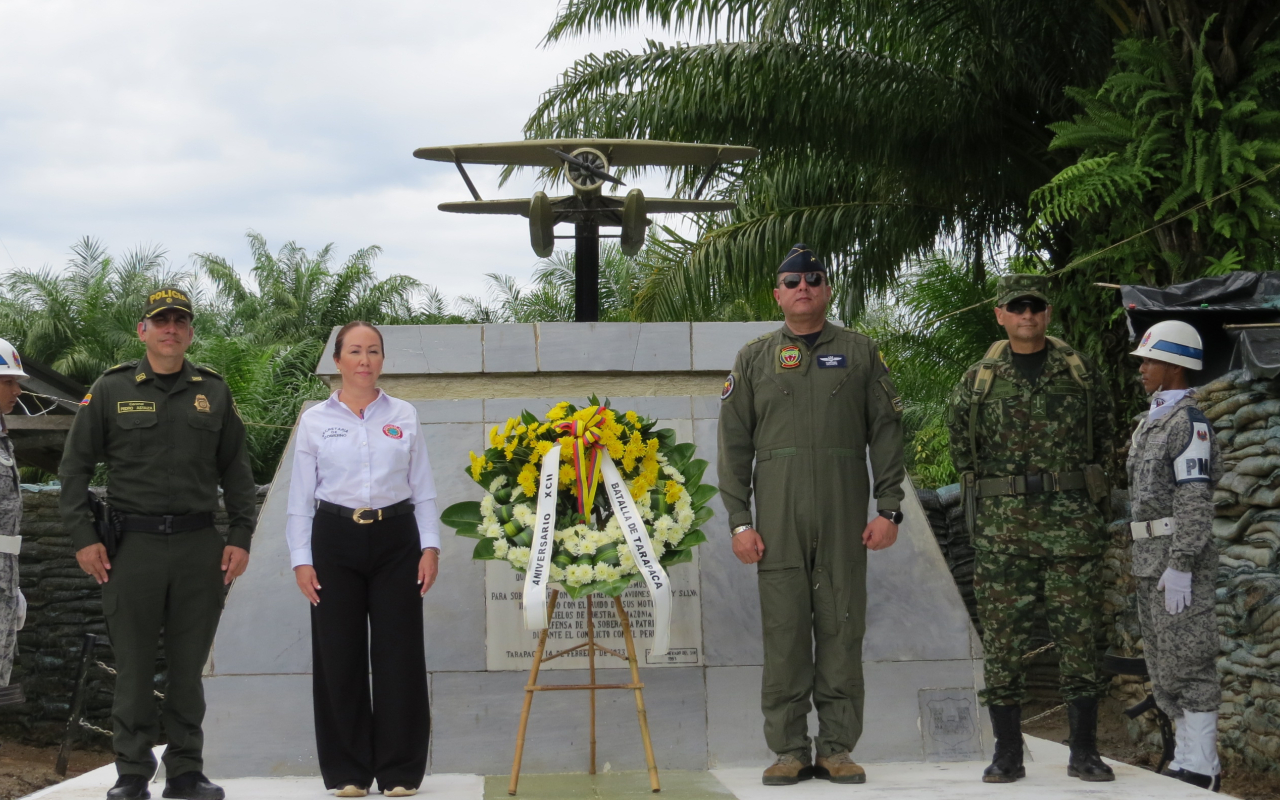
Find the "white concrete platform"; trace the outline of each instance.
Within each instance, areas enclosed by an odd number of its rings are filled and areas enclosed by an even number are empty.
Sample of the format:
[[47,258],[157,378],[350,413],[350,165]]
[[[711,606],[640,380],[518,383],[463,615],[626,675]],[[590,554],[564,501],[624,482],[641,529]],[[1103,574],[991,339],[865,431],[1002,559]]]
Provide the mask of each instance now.
[[[860,800],[910,800],[928,798],[955,800],[1053,800],[1123,800],[1197,800],[1211,793],[1133,766],[1108,761],[1117,774],[1114,783],[1089,783],[1066,777],[1067,748],[1060,744],[1027,736],[1029,754],[1028,777],[1011,785],[993,785],[980,782],[985,762],[917,763],[904,762],[867,764],[868,783],[860,786],[842,786],[815,779],[792,787],[764,787],[760,782],[761,767],[712,770],[712,775],[738,800],[818,800],[856,797]],[[211,777],[225,787],[229,800],[321,800],[331,796],[316,777],[238,778],[219,781],[215,771]],[[116,778],[114,767],[107,766],[28,796],[27,800],[101,800]],[[480,775],[428,774],[418,796],[427,800],[485,800],[485,779]],[[587,779],[587,775],[564,775],[567,786]],[[504,790],[486,800],[506,800],[505,781],[501,782]],[[160,798],[162,782],[152,784],[152,797]],[[580,786],[565,795],[583,797]],[[724,794],[705,794],[707,800]]]

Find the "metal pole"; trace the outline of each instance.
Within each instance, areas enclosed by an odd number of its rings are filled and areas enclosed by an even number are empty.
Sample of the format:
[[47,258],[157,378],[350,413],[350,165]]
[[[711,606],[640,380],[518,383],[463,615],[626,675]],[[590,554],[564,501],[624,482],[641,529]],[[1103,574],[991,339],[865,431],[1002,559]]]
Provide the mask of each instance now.
[[86,681],[97,639],[95,634],[85,634],[83,639],[81,660],[72,698],[70,713],[60,750],[56,761],[55,770],[59,776],[66,777],[73,736],[78,730],[84,699]]
[[597,223],[584,221],[575,224],[575,322],[599,322],[599,227]]

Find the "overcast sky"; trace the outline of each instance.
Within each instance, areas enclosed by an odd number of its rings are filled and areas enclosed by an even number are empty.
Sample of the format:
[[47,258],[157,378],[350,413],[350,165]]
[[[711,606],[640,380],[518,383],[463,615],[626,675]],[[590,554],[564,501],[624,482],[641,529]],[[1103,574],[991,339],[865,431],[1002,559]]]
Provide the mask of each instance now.
[[[484,272],[504,272],[526,280],[535,262],[523,218],[449,215],[435,209],[439,202],[469,198],[454,167],[413,159],[415,146],[515,140],[539,96],[578,55],[620,47],[639,49],[651,31],[578,40],[546,49],[538,45],[557,8],[557,0],[398,0],[182,3],[135,0],[96,3],[62,0],[0,0],[0,271],[65,264],[71,244],[85,234],[100,239],[116,254],[141,244],[163,244],[175,266],[187,265],[193,252],[217,252],[247,270],[246,230],[257,230],[275,248],[290,239],[312,250],[333,241],[340,256],[372,243],[385,248],[375,267],[380,275],[407,273],[452,295],[481,292]],[[496,168],[472,167],[472,176],[484,198],[529,196],[531,174],[498,189]],[[661,179],[639,183],[650,196],[663,196]]]

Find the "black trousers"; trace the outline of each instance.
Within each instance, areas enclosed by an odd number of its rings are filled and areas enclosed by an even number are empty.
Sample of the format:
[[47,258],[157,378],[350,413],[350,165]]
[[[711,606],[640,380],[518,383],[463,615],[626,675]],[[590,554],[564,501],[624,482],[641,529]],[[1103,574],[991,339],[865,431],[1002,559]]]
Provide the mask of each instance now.
[[312,553],[320,589],[320,603],[312,607],[313,693],[318,758],[326,789],[353,784],[370,788],[376,778],[380,790],[419,786],[425,773],[430,729],[430,716],[423,640],[422,603],[416,577],[421,552],[416,521],[411,514],[366,524],[318,511],[313,524]]

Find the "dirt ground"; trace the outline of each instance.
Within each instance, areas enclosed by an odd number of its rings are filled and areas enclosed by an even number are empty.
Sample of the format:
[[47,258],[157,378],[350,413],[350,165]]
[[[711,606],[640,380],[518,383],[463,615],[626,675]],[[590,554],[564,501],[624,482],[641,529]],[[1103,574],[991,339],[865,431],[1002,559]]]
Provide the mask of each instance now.
[[[1100,708],[1098,738],[1100,752],[1107,758],[1153,770],[1159,762],[1159,751],[1130,741],[1121,704],[1113,699],[1107,699]],[[1222,794],[1248,800],[1280,800],[1280,772],[1259,773],[1228,769],[1223,774]],[[1053,741],[1065,742],[1069,732],[1066,711],[1062,709],[1038,721],[1023,726],[1026,733]],[[1029,719],[1057,705],[1027,706],[1023,713],[1024,719]]]
[[[58,747],[31,747],[5,741],[0,743],[0,800],[14,800],[61,781],[54,769],[58,753]],[[67,777],[73,777],[113,761],[113,753],[93,750],[74,750],[70,757]]]

